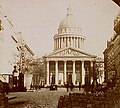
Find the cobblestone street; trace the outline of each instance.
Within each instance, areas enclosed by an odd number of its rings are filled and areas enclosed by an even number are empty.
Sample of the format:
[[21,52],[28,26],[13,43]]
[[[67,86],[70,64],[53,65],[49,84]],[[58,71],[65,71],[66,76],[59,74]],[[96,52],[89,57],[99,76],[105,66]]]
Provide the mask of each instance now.
[[[43,89],[33,92],[19,92],[9,93],[9,96],[17,96],[17,98],[10,100],[9,101],[9,107],[12,108],[57,108],[58,103],[58,99],[60,96],[67,95],[70,93],[65,90],[67,89],[60,88],[62,89],[58,89],[57,91],[51,91],[48,89]],[[74,89],[74,92],[80,92],[76,89],[78,88]]]

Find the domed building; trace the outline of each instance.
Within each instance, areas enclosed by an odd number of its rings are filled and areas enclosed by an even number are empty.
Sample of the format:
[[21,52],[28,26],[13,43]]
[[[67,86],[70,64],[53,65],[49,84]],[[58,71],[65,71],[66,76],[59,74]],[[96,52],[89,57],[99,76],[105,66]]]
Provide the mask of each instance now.
[[93,65],[93,61],[95,61],[96,56],[90,54],[85,52],[84,47],[84,43],[86,39],[86,37],[81,34],[81,30],[76,22],[72,13],[72,11],[70,5],[67,9],[67,13],[64,19],[60,22],[57,34],[54,35],[54,48],[53,52],[45,56],[45,69],[46,73],[45,82],[48,87],[51,83],[58,85],[63,85],[67,82],[71,83],[71,82],[75,85],[77,85],[80,81],[83,86],[85,83],[89,83],[90,84],[92,80],[91,72]]

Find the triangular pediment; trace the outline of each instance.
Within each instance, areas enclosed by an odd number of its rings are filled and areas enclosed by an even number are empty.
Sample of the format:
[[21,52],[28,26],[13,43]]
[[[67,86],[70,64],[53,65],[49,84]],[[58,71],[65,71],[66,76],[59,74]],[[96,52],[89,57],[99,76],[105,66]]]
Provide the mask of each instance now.
[[83,57],[81,56],[86,57],[95,57],[95,56],[82,51],[77,49],[71,48],[67,48],[63,49],[60,50],[56,51],[55,51],[48,55],[46,56],[49,57],[61,57],[59,56],[64,57],[71,57],[78,56]]

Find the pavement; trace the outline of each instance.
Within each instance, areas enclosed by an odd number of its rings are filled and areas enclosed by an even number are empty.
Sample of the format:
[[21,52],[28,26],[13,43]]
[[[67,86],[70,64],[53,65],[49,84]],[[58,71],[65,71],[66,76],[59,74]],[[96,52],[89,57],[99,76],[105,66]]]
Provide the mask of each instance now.
[[[70,89],[68,93],[66,89],[67,88],[58,88],[58,90],[50,91],[49,88],[43,88],[39,90],[30,90],[26,92],[12,92],[7,95],[9,104],[9,108],[57,108],[58,102],[59,97],[62,96],[67,95],[72,92],[77,93],[83,93],[84,91],[82,88],[80,92],[78,89],[79,88],[74,88],[73,91],[70,91]],[[114,108],[120,108],[120,102],[119,100],[118,104],[116,104]]]
[[67,92],[66,88],[58,88],[58,90],[51,91],[47,88],[42,88],[42,89],[34,91],[20,92],[15,92],[9,93],[8,97],[9,99],[9,108],[57,108],[58,102],[59,97],[62,96],[67,95],[71,92],[85,92],[83,90],[79,91],[78,90],[78,88],[74,88],[74,90],[72,91]]

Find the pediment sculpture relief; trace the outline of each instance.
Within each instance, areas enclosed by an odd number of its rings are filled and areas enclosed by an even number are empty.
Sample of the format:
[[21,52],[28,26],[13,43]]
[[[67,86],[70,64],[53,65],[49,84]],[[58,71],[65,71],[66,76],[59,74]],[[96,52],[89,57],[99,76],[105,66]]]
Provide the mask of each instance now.
[[59,56],[69,56],[67,55],[72,56],[78,56],[83,55],[81,53],[73,50],[67,49],[69,50],[66,50],[62,51],[57,54]]

